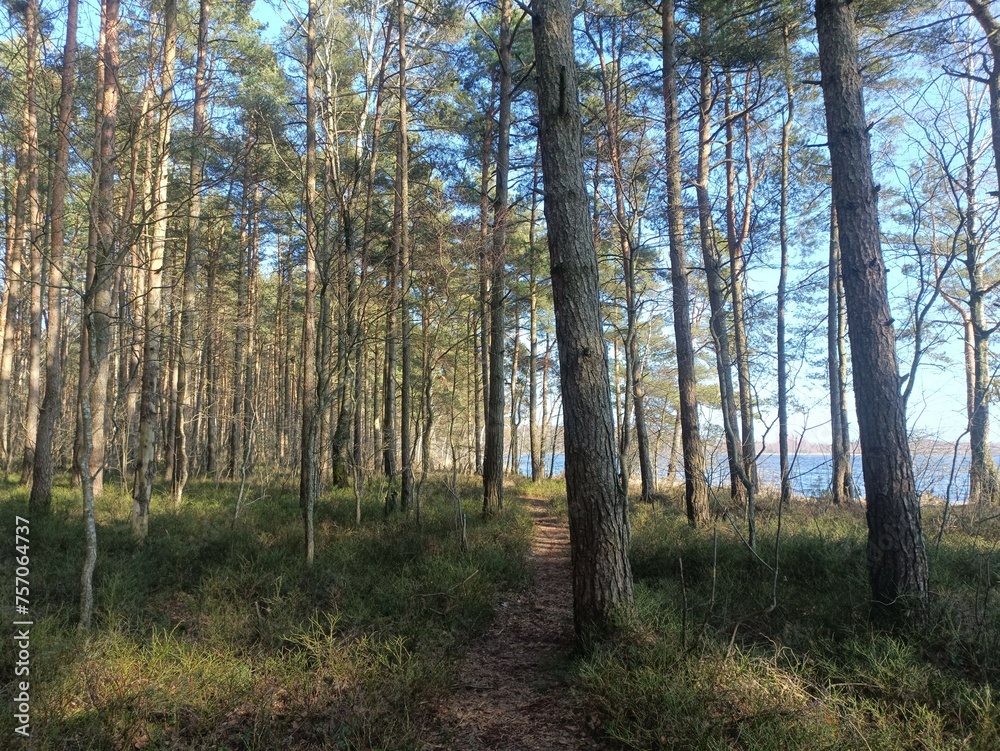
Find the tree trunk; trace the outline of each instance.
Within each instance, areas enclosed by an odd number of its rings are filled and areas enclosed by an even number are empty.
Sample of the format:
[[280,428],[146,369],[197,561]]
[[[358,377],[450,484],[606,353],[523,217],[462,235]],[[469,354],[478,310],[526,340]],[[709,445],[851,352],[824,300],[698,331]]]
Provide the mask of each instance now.
[[27,0],[25,12],[26,57],[25,68],[26,105],[23,137],[26,141],[27,198],[24,235],[27,241],[30,268],[28,361],[27,376],[28,387],[25,405],[25,427],[21,475],[22,484],[30,481],[33,470],[40,409],[42,316],[42,247],[43,225],[39,181],[39,154],[37,112],[37,75],[40,13],[38,0]]
[[625,499],[616,477],[614,436],[608,367],[600,310],[597,258],[591,231],[583,167],[582,125],[573,37],[572,10],[570,0],[535,0],[532,23],[535,46],[539,110],[539,136],[544,181],[546,218],[564,410],[565,463],[573,571],[574,619],[578,639],[609,636],[616,630],[616,613],[632,607],[632,578],[628,555],[630,533]]
[[816,15],[819,55],[841,249],[866,495],[869,532],[867,554],[872,594],[877,611],[886,616],[902,616],[913,605],[924,606],[928,592],[928,572],[899,380],[894,331],[880,243],[876,188],[872,174],[868,125],[865,116],[853,5],[842,0],[816,0]]
[[[699,221],[699,237],[707,280],[710,309],[710,328],[715,347],[722,416],[724,424],[732,501],[741,508],[747,505],[748,495],[741,478],[744,472],[737,428],[737,412],[732,380],[732,365],[725,307],[725,295],[720,256],[716,244],[709,192],[709,175],[711,151],[711,112],[714,100],[709,64],[704,60],[700,65],[699,89],[698,148],[696,189]],[[702,17],[703,33],[708,33],[706,20]],[[749,528],[753,529],[753,518],[751,514]]]
[[166,0],[164,7],[164,39],[158,143],[154,189],[153,230],[146,284],[147,291],[139,415],[139,436],[131,516],[132,537],[140,541],[145,540],[148,533],[149,510],[156,467],[156,432],[160,359],[160,322],[162,314],[162,275],[167,234],[168,214],[167,192],[170,169],[170,153],[174,76],[177,36],[177,0]]
[[673,319],[677,357],[679,401],[685,480],[685,500],[688,519],[692,526],[702,526],[708,522],[709,514],[704,449],[700,434],[696,392],[697,384],[694,370],[695,358],[691,332],[690,301],[687,260],[684,245],[684,217],[683,213],[675,37],[675,0],[662,0],[661,7],[663,50],[663,68],[666,134],[665,164],[667,179],[667,212],[670,253]]
[[210,0],[200,0],[192,130],[192,144],[189,177],[190,200],[187,227],[187,241],[182,278],[179,350],[177,360],[177,396],[174,421],[175,451],[171,492],[172,502],[175,507],[180,506],[189,475],[188,424],[191,418],[191,386],[196,364],[196,314],[198,257],[202,247],[201,207],[208,87],[207,67]]
[[830,385],[831,416],[832,498],[835,504],[850,502],[852,481],[846,418],[846,366],[844,348],[845,336],[842,269],[836,203],[832,197],[831,216],[828,296],[828,374]]
[[316,0],[309,0],[308,7],[306,50],[306,142],[305,165],[305,221],[306,267],[302,335],[301,412],[302,416],[300,468],[300,504],[303,515],[306,565],[312,566],[315,554],[314,513],[317,490],[316,445],[320,416],[317,401],[316,311],[317,258],[318,244],[316,214],[316,118],[315,85],[316,21],[317,8]]
[[777,358],[778,404],[780,484],[780,502],[783,506],[789,502],[791,494],[788,423],[788,385],[785,317],[787,297],[788,254],[788,222],[790,143],[794,111],[794,93],[791,74],[791,61],[789,55],[789,29],[787,23],[783,30],[784,52],[784,77],[786,100],[786,110],[781,139],[779,228],[780,259],[779,264],[779,279],[777,293]]
[[601,70],[602,93],[605,112],[609,164],[611,168],[615,195],[615,218],[623,267],[626,315],[625,355],[626,385],[621,433],[620,470],[623,489],[628,496],[629,450],[631,425],[630,413],[634,415],[634,423],[641,482],[640,500],[650,502],[654,490],[654,472],[650,457],[648,433],[645,415],[643,380],[643,365],[639,355],[638,340],[638,303],[636,285],[634,219],[630,217],[625,205],[626,177],[621,141],[622,89],[620,47],[614,50],[615,56],[611,62],[606,61],[602,43],[595,43]]
[[[741,434],[742,466],[752,487],[747,493],[755,493],[758,488],[758,478],[754,429],[754,410],[750,371],[749,347],[746,329],[745,292],[746,264],[743,245],[750,232],[753,213],[753,195],[757,180],[752,170],[750,143],[749,109],[745,106],[743,113],[744,161],[747,179],[741,225],[738,233],[736,225],[735,196],[734,123],[729,111],[731,86],[727,69],[726,124],[727,208],[727,239],[730,263],[730,286],[733,315],[733,342],[737,375]],[[750,89],[750,70],[747,75],[746,90]]]
[[411,427],[412,423],[411,406],[412,365],[411,358],[411,325],[409,301],[410,286],[409,209],[409,160],[407,94],[407,65],[405,0],[398,0],[399,52],[398,90],[399,94],[399,121],[397,151],[396,190],[395,198],[398,214],[398,224],[393,238],[400,261],[400,336],[401,340],[400,425],[401,468],[400,507],[405,514],[413,503],[413,480]]
[[114,275],[114,209],[115,139],[118,96],[118,0],[104,0],[102,22],[104,31],[103,60],[103,78],[98,89],[99,109],[101,116],[98,159],[97,190],[92,202],[96,233],[95,263],[92,283],[85,293],[85,321],[89,332],[87,356],[90,368],[81,408],[83,424],[83,451],[81,455],[84,527],[86,540],[85,559],[81,575],[81,597],[80,628],[90,628],[93,604],[93,574],[97,557],[95,508],[96,474],[86,469],[93,466],[91,461],[95,448],[94,435],[98,429],[94,404],[106,402],[107,396],[107,360],[111,342],[111,285]]
[[64,247],[64,209],[68,186],[68,173],[70,153],[70,134],[76,75],[75,69],[77,48],[78,0],[69,0],[66,21],[66,34],[62,64],[61,88],[57,126],[57,143],[50,212],[51,220],[49,283],[47,294],[48,318],[47,322],[45,395],[42,402],[36,442],[31,493],[28,506],[33,513],[48,513],[51,508],[51,491],[53,472],[52,447],[56,422],[62,411],[63,363],[61,356],[62,334],[62,270]]
[[538,339],[537,325],[538,301],[538,285],[536,275],[536,225],[538,202],[537,198],[539,188],[538,159],[536,154],[533,174],[528,246],[529,260],[529,360],[528,364],[529,384],[529,444],[532,482],[540,482],[543,474],[543,444],[540,438],[537,420],[538,396],[538,363],[537,359]]
[[505,401],[503,369],[504,365],[505,269],[507,247],[508,195],[512,85],[511,58],[511,0],[500,0],[500,24],[498,45],[499,59],[499,106],[495,196],[493,204],[493,222],[492,251],[489,258],[490,278],[489,324],[490,328],[488,408],[486,412],[486,437],[484,451],[483,482],[483,515],[487,516],[497,513],[503,506],[504,407]]
[[488,314],[490,294],[490,275],[489,197],[493,136],[493,119],[496,114],[494,108],[498,83],[496,75],[492,76],[492,89],[486,115],[483,121],[484,130],[480,158],[480,201],[479,210],[480,232],[479,261],[480,265],[478,322],[480,326],[480,345],[478,351],[481,376],[482,422],[480,422],[479,406],[477,403],[476,467],[478,472],[485,476],[481,445],[485,436],[480,433],[490,409],[490,364],[489,353],[491,349],[490,327]]

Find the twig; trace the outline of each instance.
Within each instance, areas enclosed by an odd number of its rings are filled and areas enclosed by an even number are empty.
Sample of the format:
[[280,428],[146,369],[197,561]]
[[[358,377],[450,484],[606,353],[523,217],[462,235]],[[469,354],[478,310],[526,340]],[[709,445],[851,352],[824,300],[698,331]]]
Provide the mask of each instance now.
[[465,584],[477,575],[481,571],[477,569],[465,579],[449,588],[448,590],[432,593],[420,593],[413,595],[416,597],[433,597],[441,595],[450,596],[451,592]]

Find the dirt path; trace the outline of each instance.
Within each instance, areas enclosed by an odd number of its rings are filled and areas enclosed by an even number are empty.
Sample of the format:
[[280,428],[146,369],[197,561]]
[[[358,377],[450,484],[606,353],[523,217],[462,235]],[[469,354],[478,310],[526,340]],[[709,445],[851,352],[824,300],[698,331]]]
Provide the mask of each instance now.
[[530,751],[546,749],[573,749],[595,751],[605,748],[593,736],[571,698],[569,688],[559,677],[560,667],[573,647],[570,554],[567,520],[553,514],[544,499],[521,498],[533,516],[534,528],[529,564],[533,570],[533,584],[511,601],[502,603],[497,618],[483,638],[473,644],[466,656],[455,691],[438,710],[435,726],[429,733],[429,748],[462,751]]

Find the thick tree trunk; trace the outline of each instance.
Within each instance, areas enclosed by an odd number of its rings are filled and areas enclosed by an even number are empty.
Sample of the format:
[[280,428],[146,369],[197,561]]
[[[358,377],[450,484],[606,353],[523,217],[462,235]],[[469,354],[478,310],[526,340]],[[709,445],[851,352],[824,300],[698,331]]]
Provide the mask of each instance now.
[[[218,480],[219,450],[219,395],[220,389],[216,377],[218,370],[216,359],[218,331],[213,321],[209,320],[206,324],[204,335],[204,368],[206,384],[205,407],[206,413],[206,432],[204,446],[204,470],[207,476]],[[206,292],[206,309],[215,310],[217,279],[221,250],[217,244],[209,256]],[[282,334],[281,317],[280,312],[283,287],[280,268],[281,249],[279,244],[278,251],[278,299],[276,304],[275,329],[275,339],[279,341]],[[278,436],[276,442],[277,454],[276,459],[279,466],[283,466],[285,445],[282,440],[285,435],[285,427],[280,410],[276,408],[275,413]],[[276,390],[275,399],[281,398]],[[276,348],[275,352],[282,351]]]
[[694,365],[695,359],[691,330],[690,303],[687,260],[684,245],[684,214],[682,198],[679,115],[677,90],[675,4],[674,0],[661,0],[664,93],[666,128],[665,164],[667,177],[667,211],[671,273],[673,319],[677,357],[679,401],[685,482],[685,500],[688,519],[694,527],[708,523],[709,513],[704,451],[700,434]]
[[33,513],[48,513],[51,507],[51,490],[53,474],[52,447],[56,422],[61,413],[63,391],[62,328],[62,271],[64,247],[64,209],[68,186],[68,173],[70,153],[70,133],[76,75],[75,69],[77,48],[78,0],[69,0],[66,21],[66,35],[62,63],[61,89],[57,125],[57,143],[50,212],[51,220],[49,283],[47,294],[48,317],[47,321],[45,394],[42,402],[34,455],[32,484],[29,507]]
[[881,251],[876,188],[872,174],[868,125],[865,116],[853,5],[842,0],[816,0],[816,19],[822,82],[841,250],[866,494],[869,535],[867,553],[873,601],[882,614],[894,616],[905,614],[911,605],[923,606],[928,594],[927,560],[921,531],[920,512],[908,442],[895,347],[895,334],[888,300],[886,273]]
[[10,448],[6,439],[8,423],[10,419],[9,406],[9,398],[16,345],[17,333],[16,319],[21,280],[23,242],[19,242],[19,215],[22,211],[24,199],[19,166],[13,219],[14,231],[8,234],[5,258],[5,273],[2,305],[0,305],[0,332],[2,348],[0,355],[0,461],[6,464]]
[[573,38],[572,10],[570,0],[534,0],[532,25],[535,45],[539,109],[539,134],[544,181],[546,215],[564,411],[565,462],[573,571],[574,619],[579,640],[613,634],[618,611],[632,607],[632,579],[628,554],[630,532],[625,499],[616,478],[614,437],[607,361],[600,310],[597,258],[591,230],[583,168],[582,126]]

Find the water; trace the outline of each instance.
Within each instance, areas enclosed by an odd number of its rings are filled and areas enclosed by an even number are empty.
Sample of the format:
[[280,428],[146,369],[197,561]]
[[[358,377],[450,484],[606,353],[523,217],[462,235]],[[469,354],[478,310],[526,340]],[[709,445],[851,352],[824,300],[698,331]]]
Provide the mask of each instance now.
[[[950,499],[951,503],[963,503],[968,499],[970,458],[967,453],[960,453],[952,469],[953,459],[952,454],[918,454],[913,456],[915,478],[918,494]],[[793,494],[815,497],[828,494],[831,488],[832,460],[831,455],[817,454],[801,454],[794,458],[790,475]],[[776,486],[780,485],[780,463],[778,454],[763,454],[757,459],[761,484]],[[709,480],[714,486],[728,485],[728,467],[724,456],[711,456]],[[864,497],[864,484],[860,454],[852,455],[852,472],[857,494]],[[546,473],[552,460],[555,474],[559,476],[564,470],[564,458],[561,453],[554,456],[546,455],[543,465]],[[530,456],[522,455],[520,463],[520,473],[530,477]],[[664,478],[666,473],[663,467],[659,475]]]
[[[918,494],[950,499],[954,503],[963,503],[968,499],[969,483],[969,456],[960,455],[954,465],[954,476],[952,472],[953,457],[948,454],[919,454],[913,456],[915,480]],[[831,489],[832,467],[832,457],[828,455],[809,454],[796,456],[790,472],[793,493],[813,497],[829,493]],[[763,454],[758,461],[759,476],[763,484],[778,486],[780,482],[780,462],[778,454]],[[865,492],[861,458],[860,454],[854,454],[851,460],[852,475],[857,494],[863,497]],[[728,483],[728,472],[724,466],[715,470],[719,478],[712,478],[713,482]]]

